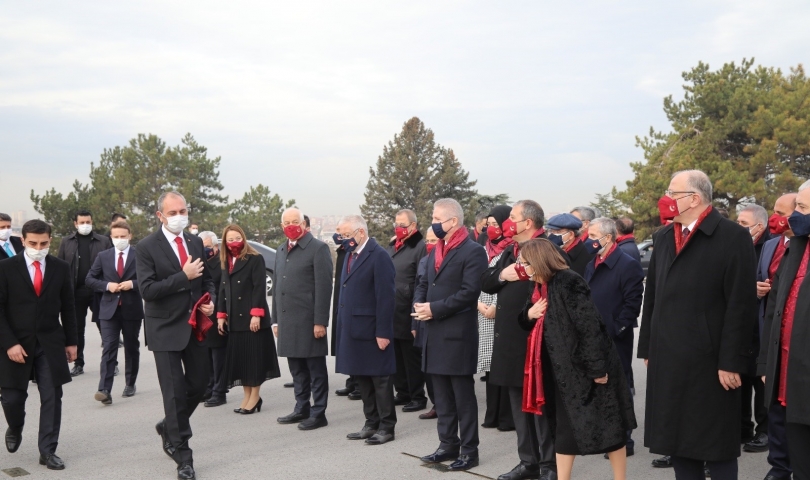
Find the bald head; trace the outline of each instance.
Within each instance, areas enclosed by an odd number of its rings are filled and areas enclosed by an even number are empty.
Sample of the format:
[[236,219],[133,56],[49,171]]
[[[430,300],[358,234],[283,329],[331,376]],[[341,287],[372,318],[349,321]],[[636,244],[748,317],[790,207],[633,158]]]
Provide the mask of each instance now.
[[784,216],[788,216],[795,210],[797,194],[795,193],[788,193],[779,197],[776,201],[774,205],[774,212],[778,215]]

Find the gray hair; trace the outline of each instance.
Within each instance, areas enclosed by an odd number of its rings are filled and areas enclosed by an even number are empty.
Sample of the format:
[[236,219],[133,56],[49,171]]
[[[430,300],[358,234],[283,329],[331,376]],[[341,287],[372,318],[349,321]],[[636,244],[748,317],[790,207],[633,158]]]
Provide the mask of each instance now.
[[282,218],[289,212],[294,211],[298,212],[299,217],[299,221],[304,224],[305,220],[304,215],[301,210],[296,207],[289,207],[282,212]]
[[574,213],[575,212],[579,214],[580,218],[583,222],[588,222],[592,221],[599,216],[598,212],[594,208],[587,206],[579,206],[572,209],[570,213]]
[[745,212],[750,212],[755,218],[756,222],[766,227],[768,226],[768,216],[767,212],[764,207],[756,204],[749,204],[740,209],[740,213]]
[[410,209],[402,209],[397,212],[395,216],[406,215],[408,219],[408,221],[412,223],[416,223],[417,219],[416,215],[414,211]]
[[204,241],[206,238],[211,239],[211,241],[213,245],[217,245],[219,243],[217,237],[215,233],[211,231],[204,231],[199,233],[199,235],[200,239]]
[[524,219],[530,219],[533,221],[534,227],[539,229],[544,226],[545,217],[544,216],[544,211],[540,205],[540,204],[533,200],[520,200],[513,205],[522,207],[522,212]]
[[347,224],[354,230],[363,229],[368,235],[368,228],[367,223],[363,217],[359,215],[349,215],[342,218],[341,219],[338,224],[339,225]]
[[810,188],[810,180],[808,180],[804,182],[798,189],[799,192],[805,189]]
[[434,208],[437,209],[443,210],[450,215],[451,219],[454,217],[458,219],[459,227],[463,225],[464,221],[464,214],[463,209],[458,201],[450,198],[444,198],[434,202]]
[[158,200],[158,210],[162,212],[165,199],[170,196],[175,196],[180,198],[187,204],[185,197],[180,193],[176,191],[166,191],[168,192],[163,192],[160,196]]
[[683,173],[686,174],[686,182],[687,186],[700,196],[704,204],[711,204],[713,196],[711,181],[705,173],[699,170],[683,170],[673,174],[671,178]]
[[10,216],[8,214],[4,213],[0,213],[0,221],[6,221],[11,222],[12,220]]
[[617,233],[616,222],[609,218],[604,217],[600,217],[591,221],[590,226],[595,226],[598,230],[600,232],[601,236],[610,235],[612,236],[611,240],[615,241],[617,237]]

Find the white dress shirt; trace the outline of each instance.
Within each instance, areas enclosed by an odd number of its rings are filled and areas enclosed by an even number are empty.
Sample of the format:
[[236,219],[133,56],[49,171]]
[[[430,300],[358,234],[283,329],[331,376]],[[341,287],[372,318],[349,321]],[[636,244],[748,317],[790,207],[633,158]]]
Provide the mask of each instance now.
[[13,245],[10,241],[11,240],[7,241],[0,240],[0,250],[4,251],[4,253],[6,249],[6,245],[8,245],[8,248],[15,256],[17,253]]
[[[123,262],[124,266],[126,266],[129,250],[130,252],[130,246],[127,246],[126,250],[120,251],[117,249],[115,249],[114,264],[113,262],[114,269],[117,273],[118,258],[119,258],[121,253],[123,253]],[[174,243],[174,240],[172,240],[172,243]],[[175,250],[176,248],[176,243],[175,245]]]
[[[182,234],[177,235],[167,230],[164,224],[161,228],[162,231],[169,243],[179,262],[180,262],[180,257],[177,243],[176,243],[175,239],[179,237],[182,241],[187,257],[191,259],[191,255],[186,241]],[[182,269],[182,262],[181,267]]]
[[[34,265],[33,266],[34,261],[26,253],[24,256],[26,263],[31,278],[32,284],[34,281],[36,269]],[[46,265],[45,259],[40,261],[40,270],[42,274],[43,281],[44,281],[45,271],[45,263]]]

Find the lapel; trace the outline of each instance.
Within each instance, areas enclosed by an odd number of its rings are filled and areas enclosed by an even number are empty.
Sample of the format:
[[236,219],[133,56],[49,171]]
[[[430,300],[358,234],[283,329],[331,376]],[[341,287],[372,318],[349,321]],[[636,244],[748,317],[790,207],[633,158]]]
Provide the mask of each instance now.
[[181,270],[182,266],[180,265],[179,260],[173,249],[162,230],[162,225],[157,232],[155,232],[157,239],[158,243],[171,264],[177,270]]
[[[355,260],[351,263],[351,271],[346,274],[345,280],[347,281],[370,256],[370,252],[377,246],[377,242],[373,238],[369,238],[365,247]],[[344,261],[348,268],[348,259]]]
[[[46,258],[46,270],[50,273],[43,273],[43,284],[41,293],[40,297],[44,295],[47,289],[55,275],[54,274],[55,258],[49,254]],[[33,289],[33,283],[32,286]]]
[[188,248],[188,255],[192,260],[201,259],[203,258],[203,251],[197,249],[197,243],[192,241],[194,238],[199,238],[183,231],[182,235]]
[[[714,207],[701,223],[696,227],[698,231],[703,233],[708,236],[712,236],[718,226],[723,218]],[[678,259],[684,255],[684,252],[691,248],[698,239],[698,232],[695,232],[691,239],[683,246],[681,252],[675,256],[675,248],[674,233],[668,235],[671,241],[672,247],[672,252],[674,257],[669,265],[670,269]],[[670,228],[674,231],[674,225]]]
[[229,277],[233,275],[243,268],[247,262],[246,259],[237,259],[232,270],[228,273]]
[[778,309],[783,309],[791,290],[793,282],[796,277],[808,241],[808,237],[797,237],[795,236],[791,238],[788,251],[782,261],[787,262],[781,275],[780,274],[779,296],[777,306]]
[[[467,239],[463,242],[457,247],[451,250],[444,258],[436,275],[438,277],[451,260],[456,254],[466,243],[470,239]],[[435,268],[434,264],[429,266],[433,267],[435,271]]]
[[[24,281],[30,288],[31,292],[35,294],[33,283],[30,275],[28,269],[25,259],[22,255],[17,255],[8,261],[16,262],[18,269],[19,273],[23,276]],[[44,290],[44,284],[43,286],[43,292]]]
[[129,252],[126,259],[125,264],[124,270],[125,278],[131,268],[134,268],[135,257],[136,255],[135,248],[134,246],[130,246]]

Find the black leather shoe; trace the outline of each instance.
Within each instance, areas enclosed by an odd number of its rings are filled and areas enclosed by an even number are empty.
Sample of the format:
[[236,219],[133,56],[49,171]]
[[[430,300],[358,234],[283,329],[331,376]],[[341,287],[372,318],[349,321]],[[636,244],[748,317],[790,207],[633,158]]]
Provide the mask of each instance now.
[[426,409],[427,402],[412,401],[407,404],[403,406],[402,411],[405,413],[420,411]]
[[177,478],[180,480],[193,480],[196,478],[194,469],[192,464],[185,462],[178,465],[177,470]]
[[521,462],[509,472],[499,476],[497,480],[513,480],[536,479],[540,476],[540,469],[539,465],[534,465],[522,462]]
[[5,439],[6,447],[9,453],[15,453],[19,448],[21,443],[22,437],[22,428],[16,429],[9,428],[6,430]]
[[348,394],[348,399],[351,400],[361,400],[362,398],[361,394],[358,390],[354,389],[351,393]]
[[172,459],[175,452],[175,449],[169,441],[165,433],[165,425],[163,419],[155,426],[157,433],[161,436],[162,442],[162,448],[164,452],[168,456]]
[[763,452],[768,451],[769,447],[768,435],[764,433],[760,433],[755,436],[755,438],[748,442],[743,446],[743,450],[750,453],[757,452]]
[[70,371],[71,376],[75,377],[80,375],[84,373],[83,366],[78,365],[74,365],[73,369]]
[[397,406],[408,405],[406,404],[410,403],[410,399],[405,397],[402,397],[398,395],[394,397],[394,405]]
[[51,470],[61,470],[65,469],[65,465],[61,458],[54,454],[42,455],[41,453],[39,460],[39,464],[45,466]]
[[449,460],[457,459],[460,453],[456,450],[445,450],[440,448],[433,453],[429,455],[421,457],[420,460],[426,463],[438,463],[443,462]]
[[537,478],[539,479],[537,480],[556,480],[558,479],[556,471],[553,470],[548,467],[544,467],[542,468],[541,469],[540,474]]
[[346,387],[347,388],[343,388],[336,390],[335,394],[339,396],[348,396],[355,389]]
[[136,391],[136,387],[134,385],[132,386],[125,386],[124,391],[123,389],[122,397],[131,397],[135,395]]
[[671,456],[663,456],[652,461],[652,466],[656,468],[670,468],[673,466]]
[[777,477],[773,475],[769,474],[763,479],[766,480],[791,480],[789,479],[793,477],[789,477],[791,476],[785,477]]
[[506,425],[508,426],[499,425],[497,428],[498,431],[504,432],[515,431],[515,426],[513,425]]
[[283,383],[284,388],[294,388],[294,384],[293,382]]
[[361,431],[347,434],[347,439],[352,440],[362,440],[370,438],[377,433],[377,429],[366,426],[364,426]]
[[376,434],[369,438],[365,440],[365,444],[372,445],[381,445],[394,440],[395,438],[394,432],[392,431],[379,430]]
[[[626,447],[626,457],[630,457],[634,455],[634,448]],[[607,453],[604,454],[604,459],[609,459],[609,454]]]
[[328,424],[326,417],[317,417],[315,418],[311,417],[299,423],[298,428],[300,430],[312,430],[327,426]]
[[208,400],[212,397],[213,394],[212,391],[206,391],[200,401],[200,403],[202,403]]
[[102,404],[107,405],[111,405],[112,403],[112,398],[109,392],[109,391],[104,390],[102,391],[95,392],[94,399],[101,402]]
[[294,412],[286,416],[277,418],[277,422],[281,424],[288,424],[299,423],[307,419],[309,415],[306,415],[299,413]]
[[436,409],[431,409],[431,410],[425,413],[419,415],[418,419],[435,419],[437,418],[437,414],[435,410]]
[[207,407],[215,407],[223,405],[227,403],[226,401],[226,397],[225,396],[219,397],[221,396],[212,396],[212,397],[205,401],[204,406]]
[[460,455],[457,460],[448,467],[448,471],[466,471],[479,465],[479,457],[476,453],[476,455]]

